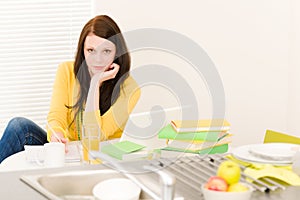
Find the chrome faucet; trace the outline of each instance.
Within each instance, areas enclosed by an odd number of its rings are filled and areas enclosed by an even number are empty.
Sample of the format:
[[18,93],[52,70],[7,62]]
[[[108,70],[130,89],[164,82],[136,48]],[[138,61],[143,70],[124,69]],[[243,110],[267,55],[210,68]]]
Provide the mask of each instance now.
[[161,170],[151,166],[144,166],[145,169],[150,170],[153,172],[157,173],[160,177],[161,182],[163,185],[161,193],[162,200],[173,200],[174,198],[175,191],[175,187],[176,179],[174,175],[166,171]]

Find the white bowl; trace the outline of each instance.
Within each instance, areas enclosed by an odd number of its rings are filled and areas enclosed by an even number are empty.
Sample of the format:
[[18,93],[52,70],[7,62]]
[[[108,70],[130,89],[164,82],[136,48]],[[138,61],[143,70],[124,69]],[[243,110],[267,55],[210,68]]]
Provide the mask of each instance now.
[[141,188],[139,187],[134,183],[130,180],[125,178],[112,178],[114,179],[109,179],[101,182],[95,185],[93,189],[93,193],[94,197],[98,200],[139,200],[140,192],[141,192]]
[[249,200],[253,191],[253,189],[250,185],[246,184],[249,189],[250,190],[238,192],[226,192],[210,190],[204,187],[205,184],[204,183],[201,187],[202,193],[203,191],[204,199],[207,200],[228,200],[226,199],[235,200]]

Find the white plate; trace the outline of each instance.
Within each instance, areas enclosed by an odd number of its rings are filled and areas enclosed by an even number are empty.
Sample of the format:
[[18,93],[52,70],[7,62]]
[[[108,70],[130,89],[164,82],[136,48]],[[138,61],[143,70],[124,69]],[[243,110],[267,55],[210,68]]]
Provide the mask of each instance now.
[[[278,165],[291,164],[292,162],[292,158],[296,151],[299,147],[299,145],[290,144],[284,143],[267,143],[265,144],[254,144],[241,146],[233,149],[232,151],[232,155],[238,159],[243,160],[249,162],[253,162],[271,164],[280,164]],[[278,151],[283,151],[290,152],[285,154],[286,153],[279,154],[279,160],[277,157],[273,152],[277,152],[278,154]],[[254,151],[255,153],[252,152]]]
[[267,144],[257,145],[251,146],[249,150],[250,153],[255,156],[258,157],[268,160],[281,161],[292,161],[293,157],[295,154],[298,148],[298,145],[283,143],[265,143]]

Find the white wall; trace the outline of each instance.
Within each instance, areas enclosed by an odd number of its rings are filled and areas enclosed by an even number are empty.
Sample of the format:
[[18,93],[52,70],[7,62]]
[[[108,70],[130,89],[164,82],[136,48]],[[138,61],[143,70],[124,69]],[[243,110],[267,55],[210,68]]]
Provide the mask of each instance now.
[[[233,145],[238,145],[262,142],[266,128],[289,133],[300,136],[299,129],[296,122],[299,118],[300,108],[299,104],[300,94],[295,94],[295,91],[299,91],[299,59],[296,54],[300,47],[299,36],[300,32],[299,27],[299,3],[295,0],[288,1],[282,0],[253,0],[249,1],[231,0],[213,0],[209,1],[201,0],[182,1],[162,0],[145,1],[135,0],[106,1],[102,0],[95,0],[95,14],[108,14],[118,23],[123,31],[129,31],[141,28],[162,28],[172,30],[187,36],[204,48],[215,64],[220,74],[224,86],[226,98],[226,117],[231,123],[234,136]],[[165,52],[144,50],[132,54],[134,67],[151,63],[168,65],[180,70],[181,66],[189,66],[179,58]],[[201,116],[205,117],[210,115],[212,111],[210,96],[202,80],[198,77],[194,77],[190,70],[185,70],[184,76],[190,81],[193,88],[198,97]],[[167,105],[167,98],[157,98],[157,89],[148,88],[148,101],[145,107],[149,104],[160,101]],[[297,8],[292,8],[292,4],[298,4]],[[175,101],[170,100],[171,104]]]
[[300,2],[297,0],[291,0],[290,19],[291,23],[290,32],[290,57],[289,62],[290,60],[289,67],[290,65],[289,72],[289,87],[288,110],[288,116],[287,131],[292,134],[296,136],[300,136],[300,124],[299,126],[300,118],[300,103],[299,105],[300,99],[300,86],[299,82],[300,76],[300,54],[299,56],[300,48]]

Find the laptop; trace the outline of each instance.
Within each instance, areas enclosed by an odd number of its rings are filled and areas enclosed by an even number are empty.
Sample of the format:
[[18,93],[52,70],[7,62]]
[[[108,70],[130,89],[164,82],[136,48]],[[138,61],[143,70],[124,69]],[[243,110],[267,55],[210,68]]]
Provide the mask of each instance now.
[[168,124],[174,119],[181,119],[181,108],[176,107],[174,108],[166,108],[168,109],[155,108],[148,112],[134,113],[130,114],[129,118],[125,127],[122,135],[119,141],[123,141],[127,140],[141,145],[145,145],[147,150],[159,149],[165,147],[166,147],[166,139],[158,139],[158,134],[161,129]]

